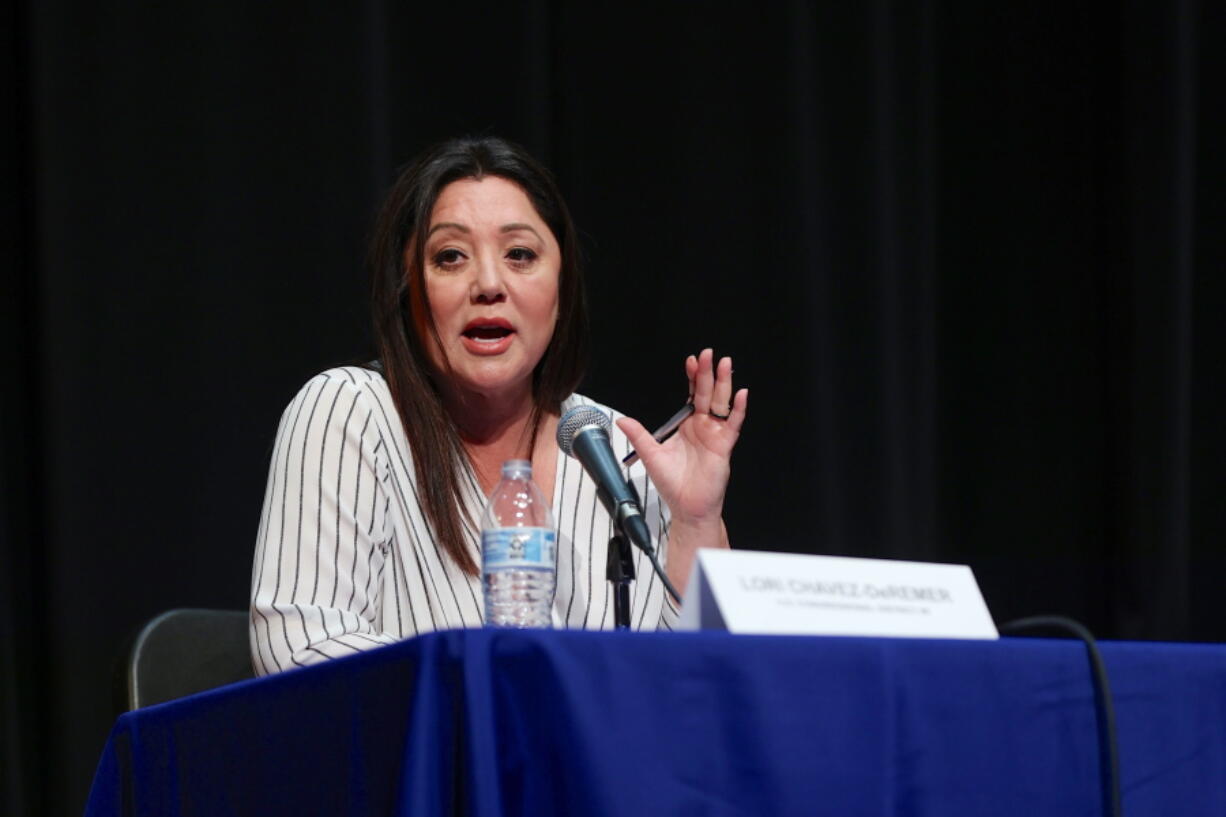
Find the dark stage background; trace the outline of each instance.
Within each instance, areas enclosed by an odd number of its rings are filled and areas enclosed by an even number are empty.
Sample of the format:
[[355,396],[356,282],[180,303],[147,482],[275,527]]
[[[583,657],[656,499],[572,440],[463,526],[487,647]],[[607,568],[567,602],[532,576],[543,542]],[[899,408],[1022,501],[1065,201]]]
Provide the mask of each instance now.
[[682,357],[708,343],[735,356],[738,380],[752,388],[750,420],[736,456],[726,518],[736,547],[970,562],[998,621],[1041,611],[1074,615],[1104,638],[1225,639],[1226,619],[1215,602],[1225,569],[1219,471],[1224,437],[1213,394],[1223,391],[1223,69],[1220,3],[900,2],[641,5],[510,2],[478,11],[465,4],[203,4],[164,7],[51,1],[13,3],[4,27],[4,228],[2,558],[3,812],[78,815],[111,720],[110,674],[127,635],[166,607],[243,607],[271,442],[280,411],[309,374],[367,353],[363,236],[397,166],[438,137],[488,131],[522,141],[555,170],[586,238],[596,352],[584,391],[654,424],[684,399]]

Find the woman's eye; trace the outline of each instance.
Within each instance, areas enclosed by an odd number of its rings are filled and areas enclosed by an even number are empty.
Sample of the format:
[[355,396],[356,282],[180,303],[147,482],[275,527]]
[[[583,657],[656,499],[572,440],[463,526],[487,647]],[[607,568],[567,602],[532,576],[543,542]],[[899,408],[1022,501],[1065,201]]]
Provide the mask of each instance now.
[[533,251],[527,248],[521,247],[515,247],[508,250],[506,258],[511,261],[520,264],[529,264],[537,258],[537,254]]
[[456,266],[463,261],[463,255],[459,250],[448,248],[440,251],[434,255],[433,261],[436,266],[444,268],[451,268]]

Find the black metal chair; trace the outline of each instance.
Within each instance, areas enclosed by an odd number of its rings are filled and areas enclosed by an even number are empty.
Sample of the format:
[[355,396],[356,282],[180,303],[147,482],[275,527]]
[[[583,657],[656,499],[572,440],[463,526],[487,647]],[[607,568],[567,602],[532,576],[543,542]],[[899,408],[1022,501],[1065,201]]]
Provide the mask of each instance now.
[[125,672],[127,708],[131,710],[170,700],[253,677],[248,636],[248,613],[244,611],[194,609],[175,609],[163,613],[150,620],[137,635],[127,656]]

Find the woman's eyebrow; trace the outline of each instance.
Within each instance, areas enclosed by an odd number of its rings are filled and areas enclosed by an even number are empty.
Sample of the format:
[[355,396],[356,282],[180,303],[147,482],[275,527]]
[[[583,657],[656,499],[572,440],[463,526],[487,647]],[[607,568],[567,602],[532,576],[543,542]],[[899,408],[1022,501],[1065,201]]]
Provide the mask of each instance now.
[[451,228],[467,234],[472,231],[467,226],[453,222],[441,222],[431,227],[427,235],[427,237],[434,234],[436,231],[447,228]]
[[541,237],[537,230],[530,225],[525,223],[511,223],[503,225],[500,229],[501,234],[521,230],[526,230],[531,232],[541,239]]

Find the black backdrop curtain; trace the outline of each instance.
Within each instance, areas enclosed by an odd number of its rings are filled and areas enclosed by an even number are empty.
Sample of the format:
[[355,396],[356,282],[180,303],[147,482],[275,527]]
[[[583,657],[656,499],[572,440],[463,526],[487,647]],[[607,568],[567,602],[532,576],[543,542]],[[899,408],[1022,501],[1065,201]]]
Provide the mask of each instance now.
[[0,476],[4,809],[9,813],[78,814],[111,719],[110,676],[125,637],[157,611],[176,606],[243,607],[271,439],[283,404],[313,371],[366,353],[363,241],[374,208],[398,165],[438,137],[494,131],[524,143],[554,169],[586,236],[596,350],[585,392],[655,423],[683,401],[682,356],[707,344],[736,357],[738,379],[752,388],[750,422],[736,457],[726,516],[735,547],[969,562],[998,621],[1040,611],[1074,615],[1105,638],[1224,639],[1216,592],[1225,568],[1217,471],[1224,443],[1213,397],[1221,389],[1223,224],[1221,15],[1214,4],[893,2],[622,6],[539,1],[430,8],[387,2],[278,8],[233,2],[171,8],[52,1],[14,4],[5,31],[4,237],[10,278],[3,302],[3,472]]

